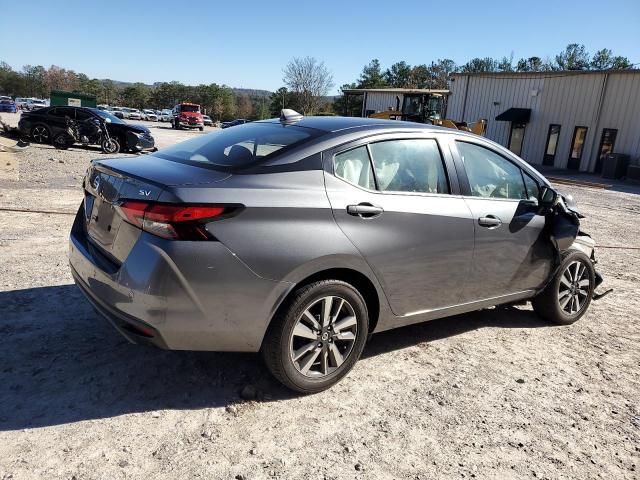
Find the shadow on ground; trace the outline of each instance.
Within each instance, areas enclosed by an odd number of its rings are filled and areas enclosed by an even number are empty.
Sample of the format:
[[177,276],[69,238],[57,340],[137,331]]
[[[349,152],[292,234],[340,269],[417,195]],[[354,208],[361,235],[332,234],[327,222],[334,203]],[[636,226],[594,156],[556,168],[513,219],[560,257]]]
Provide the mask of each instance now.
[[[94,312],[74,285],[65,285],[0,292],[0,349],[2,356],[0,367],[0,431],[39,427],[163,409],[191,409],[224,406],[240,401],[238,393],[244,385],[252,384],[270,400],[289,399],[294,395],[272,380],[257,354],[189,352],[171,352],[129,344],[105,321]],[[545,325],[531,312],[515,309],[495,309],[431,322],[374,335],[364,353],[365,358],[489,326],[529,328]]]

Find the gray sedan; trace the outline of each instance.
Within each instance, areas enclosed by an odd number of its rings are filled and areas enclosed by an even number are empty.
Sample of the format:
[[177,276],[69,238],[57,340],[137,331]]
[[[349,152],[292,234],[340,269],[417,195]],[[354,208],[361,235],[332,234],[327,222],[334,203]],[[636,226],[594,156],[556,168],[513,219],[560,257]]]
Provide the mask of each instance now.
[[579,214],[572,199],[560,196],[536,170],[501,146],[472,134],[414,123],[356,118],[306,117],[284,110],[281,118],[255,122],[201,136],[141,158],[94,160],[84,180],[84,198],[70,235],[70,264],[74,280],[89,300],[130,342],[152,344],[165,349],[261,352],[270,371],[286,386],[306,394],[326,389],[344,377],[358,360],[371,333],[498,305],[531,302],[541,317],[560,324],[572,324],[585,313],[602,278],[595,272],[594,241],[579,229]]

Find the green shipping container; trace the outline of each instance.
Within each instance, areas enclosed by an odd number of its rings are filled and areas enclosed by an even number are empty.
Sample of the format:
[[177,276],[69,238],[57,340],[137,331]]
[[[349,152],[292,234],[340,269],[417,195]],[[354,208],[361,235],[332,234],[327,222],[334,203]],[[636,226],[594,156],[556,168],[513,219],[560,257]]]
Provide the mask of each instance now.
[[95,96],[72,92],[58,91],[52,91],[50,95],[50,106],[64,106],[87,107],[91,107],[95,108],[97,104]]

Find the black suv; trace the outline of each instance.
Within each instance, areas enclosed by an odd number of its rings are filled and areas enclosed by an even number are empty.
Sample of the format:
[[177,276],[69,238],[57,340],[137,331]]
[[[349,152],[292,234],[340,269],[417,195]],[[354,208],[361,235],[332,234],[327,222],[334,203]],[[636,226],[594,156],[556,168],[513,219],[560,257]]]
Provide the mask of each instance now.
[[60,132],[66,131],[67,127],[66,122],[66,117],[81,122],[96,118],[106,123],[110,136],[118,138],[121,151],[131,151],[136,152],[154,148],[155,141],[149,130],[141,125],[129,124],[109,113],[95,108],[59,106],[44,108],[29,112],[23,112],[20,118],[18,126],[22,135],[29,137],[38,143],[49,143]]

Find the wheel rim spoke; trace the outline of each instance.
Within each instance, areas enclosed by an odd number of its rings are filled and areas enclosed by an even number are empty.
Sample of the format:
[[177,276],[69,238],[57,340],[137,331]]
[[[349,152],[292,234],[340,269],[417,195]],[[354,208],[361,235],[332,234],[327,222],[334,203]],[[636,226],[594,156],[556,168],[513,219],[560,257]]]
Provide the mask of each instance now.
[[330,355],[333,366],[337,368],[338,367],[344,362],[344,358],[342,354],[339,350],[335,343],[331,343],[329,349]]
[[297,350],[293,352],[293,361],[297,361],[303,356],[315,348],[316,348],[317,342],[315,341],[309,343]]
[[312,325],[316,330],[320,330],[321,329],[321,325],[320,324],[316,319],[309,311],[307,308],[303,314],[304,318],[306,318]]
[[333,327],[334,331],[338,333],[345,329],[353,326],[357,324],[357,320],[355,316],[349,316],[335,323]]
[[571,294],[570,296],[569,294],[564,300],[560,302],[560,305],[563,310],[566,310],[567,305],[570,301],[572,298]]
[[327,327],[330,323],[331,314],[331,310],[333,303],[333,296],[328,296],[323,299],[322,308],[322,327]]
[[566,274],[567,272],[560,277],[560,279],[561,283],[568,288],[571,288],[571,282],[568,278],[567,280]]
[[306,374],[309,370],[320,354],[322,350],[318,348],[312,352],[301,366],[301,370],[300,368],[301,373]]
[[294,330],[293,334],[296,336],[313,340],[317,342],[319,336],[309,328],[300,322],[299,321]]

